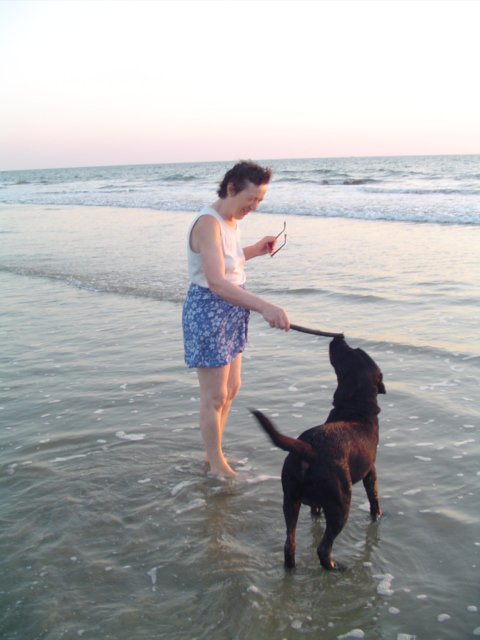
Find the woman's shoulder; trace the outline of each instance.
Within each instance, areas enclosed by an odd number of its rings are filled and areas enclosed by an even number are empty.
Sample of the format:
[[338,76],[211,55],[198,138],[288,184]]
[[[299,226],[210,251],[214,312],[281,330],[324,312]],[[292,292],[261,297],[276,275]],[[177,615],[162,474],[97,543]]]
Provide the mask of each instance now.
[[199,220],[207,221],[207,224],[211,224],[213,220],[221,221],[219,214],[210,206],[205,206],[196,214],[192,220],[191,225],[192,227],[197,224]]
[[206,207],[205,210],[200,211],[195,217],[192,222],[190,230],[191,237],[195,245],[195,239],[205,238],[209,239],[222,235],[222,229],[220,221],[216,215],[214,215],[214,210]]
[[200,224],[207,226],[212,226],[217,227],[221,222],[221,218],[217,212],[213,208],[209,207],[205,207],[194,217],[193,223],[196,227]]

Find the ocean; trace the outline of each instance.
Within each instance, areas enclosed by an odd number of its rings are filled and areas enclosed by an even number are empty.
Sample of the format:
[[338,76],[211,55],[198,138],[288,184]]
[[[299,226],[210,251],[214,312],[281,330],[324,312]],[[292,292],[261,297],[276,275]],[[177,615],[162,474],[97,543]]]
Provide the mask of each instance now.
[[[262,207],[264,213],[397,221],[466,224],[480,225],[480,156],[431,156],[427,157],[404,157],[286,160],[266,160],[261,163],[273,169],[273,181]],[[210,202],[216,185],[233,163],[211,162],[203,163],[147,165],[0,172],[0,202],[6,203],[105,206],[175,211],[196,211],[206,202]]]
[[284,454],[270,444],[247,411],[252,405],[268,413],[284,433],[294,436],[326,419],[335,387],[335,376],[328,359],[328,338],[274,330],[253,313],[241,384],[225,434],[225,450],[240,479],[225,483],[206,476],[198,423],[198,391],[195,373],[184,367],[180,318],[187,282],[185,235],[193,213],[214,200],[218,183],[232,163],[201,163],[0,172],[0,334],[2,341],[0,360],[0,637],[4,640],[79,638],[129,640],[226,638],[244,640],[366,638],[370,640],[458,639],[480,636],[479,430],[480,326],[480,156],[265,160],[275,173],[263,204],[241,223],[245,245],[287,226],[287,244],[274,258],[262,257],[247,263],[247,288],[286,309],[293,323],[329,331],[343,331],[350,346],[365,348],[383,370],[387,394],[380,397],[380,440],[377,463],[383,519],[371,525],[363,487],[356,484],[349,522],[334,544],[334,557],[346,567],[342,572],[325,572],[315,553],[324,528],[302,508],[297,533],[297,569],[291,573],[283,569],[284,526],[280,475]]

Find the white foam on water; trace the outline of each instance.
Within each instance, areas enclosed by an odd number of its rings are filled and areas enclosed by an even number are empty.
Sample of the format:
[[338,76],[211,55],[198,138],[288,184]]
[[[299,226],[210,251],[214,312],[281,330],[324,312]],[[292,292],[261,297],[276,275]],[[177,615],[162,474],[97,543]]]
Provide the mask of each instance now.
[[305,406],[305,402],[295,402],[292,406],[296,408],[304,407]]
[[405,633],[401,633],[397,634],[397,640],[416,640],[417,637],[418,636]]
[[404,495],[415,495],[423,491],[421,490],[423,489],[418,488],[417,489],[413,489],[405,491],[403,494]]
[[116,437],[123,440],[133,441],[137,441],[144,440],[146,436],[146,434],[141,434],[143,433],[138,434],[132,433],[133,434],[128,434],[123,431],[117,431],[115,434]]
[[400,609],[397,608],[392,606],[393,607],[389,607],[388,611],[393,615],[396,615],[400,613]]
[[254,585],[250,585],[246,590],[247,592],[252,593],[259,594],[260,592],[260,590]]
[[183,508],[175,511],[175,515],[179,515],[197,508],[205,506],[206,502],[205,500],[201,498],[197,498]]
[[478,627],[473,630],[473,635],[476,636],[480,636],[480,627]]
[[249,484],[256,484],[267,481],[271,480],[280,481],[280,476],[276,476],[264,474],[250,478],[246,478],[246,483]]
[[366,637],[364,631],[358,628],[357,628],[345,633],[347,634],[337,636],[337,640],[341,640],[349,638],[353,638],[362,639]]
[[458,447],[463,446],[467,444],[470,444],[475,442],[475,439],[468,439],[463,441],[457,442],[454,443],[454,446]]
[[369,513],[370,511],[370,505],[368,501],[367,501],[363,503],[357,507],[361,510]]
[[63,457],[58,457],[50,461],[53,462],[51,463],[69,461],[75,459],[87,457],[87,454],[77,454],[75,455]]
[[152,591],[155,591],[156,589],[157,571],[157,567],[154,567],[148,571],[147,574],[150,577],[152,585]]
[[444,613],[445,614],[440,614],[437,616],[437,620],[440,622],[444,622],[450,619],[452,617],[448,614]]
[[416,443],[417,448],[418,447],[422,447],[433,446],[433,443],[431,442],[419,442],[421,443]]
[[197,481],[193,480],[185,480],[175,485],[171,491],[171,495],[174,497],[175,496],[186,487],[193,485]]
[[389,573],[385,573],[387,574],[374,576],[374,578],[380,578],[380,582],[377,587],[377,594],[387,596],[394,594],[394,590],[391,589],[392,583],[394,576]]
[[291,627],[294,629],[299,630],[302,628],[302,624],[304,624],[299,620],[293,620],[291,624]]
[[433,459],[429,457],[419,456],[414,456],[414,458],[419,460],[421,461],[428,462],[432,460]]
[[474,605],[470,605],[466,607],[467,611],[472,612],[476,612],[478,611],[478,607]]
[[144,478],[146,479],[141,479],[137,481],[139,484],[143,484],[151,482],[151,478]]

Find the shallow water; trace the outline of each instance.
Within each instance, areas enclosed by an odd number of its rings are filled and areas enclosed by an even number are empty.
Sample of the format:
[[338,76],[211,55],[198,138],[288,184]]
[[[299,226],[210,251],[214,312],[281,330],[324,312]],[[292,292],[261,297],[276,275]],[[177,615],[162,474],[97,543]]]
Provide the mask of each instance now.
[[[300,334],[275,332],[254,315],[244,365],[243,385],[226,432],[226,452],[241,476],[237,482],[219,482],[206,477],[197,423],[198,395],[195,374],[183,368],[180,329],[181,302],[186,281],[182,238],[191,214],[72,208],[3,208],[0,284],[2,290],[0,384],[0,520],[0,635],[7,640],[74,638],[157,639],[365,637],[371,639],[468,638],[480,634],[479,433],[479,229],[432,225],[289,218],[289,241],[282,253],[249,264],[249,288],[285,305],[294,323],[346,333],[350,345],[365,348],[383,370],[388,395],[380,397],[381,440],[378,455],[380,498],[385,515],[378,524],[371,525],[362,486],[356,486],[350,520],[334,545],[334,557],[347,568],[330,574],[320,568],[315,550],[322,534],[322,521],[313,523],[306,507],[301,512],[297,537],[297,570],[283,570],[284,530],[280,473],[284,454],[273,447],[248,414],[249,405],[265,410],[285,433],[296,435],[327,417],[336,381],[327,356],[328,340]],[[246,242],[282,225],[280,216],[256,214],[243,224]]]

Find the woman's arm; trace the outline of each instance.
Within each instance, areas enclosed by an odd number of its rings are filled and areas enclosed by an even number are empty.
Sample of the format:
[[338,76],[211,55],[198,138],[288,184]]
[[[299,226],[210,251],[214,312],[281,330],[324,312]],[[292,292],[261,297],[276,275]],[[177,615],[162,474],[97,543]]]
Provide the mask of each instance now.
[[[212,216],[201,216],[192,230],[190,243],[193,250],[200,253],[203,267],[209,289],[218,296],[230,303],[260,313],[271,326],[285,330],[289,330],[289,321],[285,312],[280,308],[228,281],[225,277],[225,270],[221,235],[219,223]],[[259,250],[259,246],[252,250],[250,257],[253,257],[254,252]],[[252,246],[260,245],[263,241]],[[255,255],[263,255],[260,253],[255,253]],[[265,249],[264,253],[269,253]]]
[[272,253],[274,250],[276,242],[275,236],[266,236],[256,243],[247,247],[243,247],[244,254],[246,260],[263,255]]

